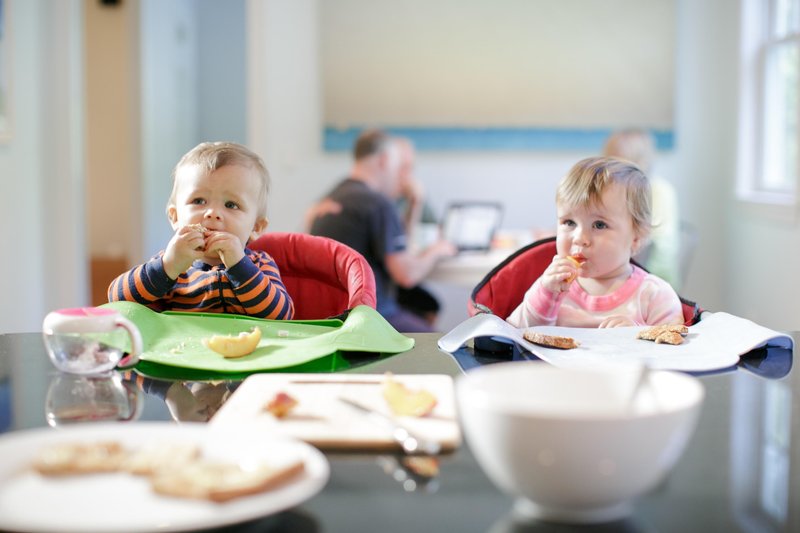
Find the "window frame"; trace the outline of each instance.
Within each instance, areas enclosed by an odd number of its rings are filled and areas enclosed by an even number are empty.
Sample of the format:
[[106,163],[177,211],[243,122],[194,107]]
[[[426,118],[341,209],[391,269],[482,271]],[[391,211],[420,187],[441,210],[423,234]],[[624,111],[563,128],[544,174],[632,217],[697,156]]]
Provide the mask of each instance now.
[[[738,145],[737,198],[745,202],[766,205],[780,209],[791,209],[792,214],[797,210],[800,191],[800,167],[797,171],[792,190],[770,190],[765,187],[764,161],[767,151],[764,145],[766,136],[767,120],[766,113],[768,105],[766,98],[770,90],[768,86],[768,53],[795,41],[800,47],[800,32],[782,37],[775,37],[771,29],[778,0],[741,0],[740,91]],[[796,3],[800,0],[788,0]],[[800,105],[797,112],[800,116]]]

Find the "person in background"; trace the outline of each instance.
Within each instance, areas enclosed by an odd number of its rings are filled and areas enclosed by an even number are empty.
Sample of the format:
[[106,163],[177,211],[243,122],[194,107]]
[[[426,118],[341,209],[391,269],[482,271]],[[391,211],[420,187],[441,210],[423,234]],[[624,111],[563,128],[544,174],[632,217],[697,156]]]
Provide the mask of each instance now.
[[[415,178],[414,173],[416,154],[414,146],[410,139],[396,136],[395,141],[400,152],[400,163],[398,171],[400,182],[400,195],[395,203],[404,222],[408,243],[419,243],[416,234],[421,225],[438,225],[438,221],[432,209],[426,201],[422,184]],[[437,298],[420,283],[412,287],[397,286],[397,300],[400,306],[411,311],[426,320],[431,326],[435,326],[441,306]]]
[[402,217],[408,232],[411,233],[418,224],[438,224],[438,219],[430,206],[425,200],[425,194],[422,185],[414,176],[416,160],[416,151],[410,139],[403,137],[394,137],[400,154],[400,163],[398,171],[400,182],[400,196],[396,201],[396,205]]
[[634,163],[643,171],[650,181],[652,194],[652,208],[653,228],[649,244],[637,258],[649,271],[670,283],[676,290],[680,290],[682,284],[680,264],[680,219],[677,195],[673,186],[667,181],[652,174],[656,151],[653,136],[647,131],[639,129],[625,129],[614,133],[608,138],[604,146],[603,155],[625,159]]
[[131,301],[140,303],[158,311],[169,310],[233,313],[272,319],[291,319],[294,314],[294,305],[281,279],[277,265],[266,252],[249,250],[247,243],[261,235],[269,225],[266,214],[269,185],[269,175],[260,157],[242,145],[224,142],[200,143],[183,156],[173,171],[173,188],[167,207],[167,215],[174,232],[164,251],[113,280],[108,291],[109,301]]
[[526,293],[522,302],[506,320],[516,327],[551,325],[575,327],[614,327],[644,325],[683,324],[682,305],[674,289],[664,280],[632,264],[629,260],[646,242],[651,227],[650,190],[648,179],[638,167],[626,160],[606,157],[592,157],[577,162],[560,183],[556,195],[558,222],[556,237],[557,254],[547,268]]
[[[403,185],[400,170],[402,159],[402,144],[381,130],[366,130],[355,141],[350,176],[341,181],[307,216],[311,234],[328,237],[346,244],[363,255],[372,267],[376,279],[377,309],[396,330],[403,332],[429,332],[435,330],[430,322],[400,305],[397,300],[396,287],[410,288],[419,284],[441,258],[454,255],[457,249],[450,243],[440,239],[417,254],[408,250],[408,237],[405,225],[395,205],[396,200],[400,197]],[[330,207],[324,209],[320,205]]]

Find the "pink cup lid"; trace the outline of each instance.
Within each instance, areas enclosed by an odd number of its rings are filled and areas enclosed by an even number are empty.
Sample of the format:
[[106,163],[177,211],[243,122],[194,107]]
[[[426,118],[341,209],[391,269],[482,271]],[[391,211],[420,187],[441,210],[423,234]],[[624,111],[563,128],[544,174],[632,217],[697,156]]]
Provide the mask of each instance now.
[[81,307],[77,308],[70,308],[60,309],[52,312],[62,315],[74,317],[83,317],[106,316],[115,314],[118,312],[110,308],[88,307]]

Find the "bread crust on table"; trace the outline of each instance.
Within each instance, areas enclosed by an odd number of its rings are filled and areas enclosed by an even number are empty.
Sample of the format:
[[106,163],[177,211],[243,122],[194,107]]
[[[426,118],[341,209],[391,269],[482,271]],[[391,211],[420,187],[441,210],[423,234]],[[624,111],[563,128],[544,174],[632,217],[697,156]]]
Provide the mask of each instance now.
[[523,333],[523,337],[528,341],[534,344],[559,349],[573,349],[578,347],[581,344],[573,338],[564,336],[548,335],[529,330],[524,332]]
[[684,335],[688,334],[688,328],[684,325],[669,325],[665,324],[651,327],[639,331],[637,335],[637,339],[653,341],[658,344],[663,344],[678,345],[683,343]]

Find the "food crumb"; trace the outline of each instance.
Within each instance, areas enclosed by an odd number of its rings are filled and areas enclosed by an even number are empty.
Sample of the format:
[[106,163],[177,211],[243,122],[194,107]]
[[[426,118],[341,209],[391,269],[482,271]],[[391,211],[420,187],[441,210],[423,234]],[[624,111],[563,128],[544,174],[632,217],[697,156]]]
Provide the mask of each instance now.
[[267,411],[277,418],[285,418],[298,403],[297,399],[282,391],[276,393],[274,397],[270,400],[264,408]]

